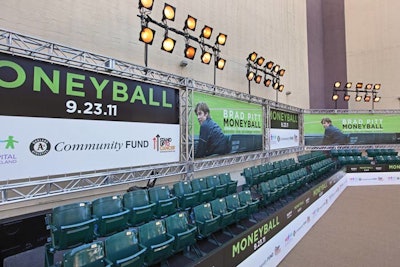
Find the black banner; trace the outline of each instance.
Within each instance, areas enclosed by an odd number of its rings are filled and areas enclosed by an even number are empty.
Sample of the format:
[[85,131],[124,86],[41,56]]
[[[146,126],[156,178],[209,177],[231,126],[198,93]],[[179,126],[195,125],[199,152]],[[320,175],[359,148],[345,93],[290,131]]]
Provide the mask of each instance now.
[[298,114],[292,113],[287,112],[279,110],[271,109],[270,112],[270,117],[271,123],[270,127],[272,128],[285,129],[299,129],[298,116]]
[[400,170],[400,164],[382,164],[370,165],[366,164],[364,165],[347,165],[346,168],[347,173],[351,173],[355,172],[359,173],[366,172],[399,172]]
[[97,120],[179,124],[179,95],[178,90],[97,73],[29,59],[0,53],[0,115],[39,117]]

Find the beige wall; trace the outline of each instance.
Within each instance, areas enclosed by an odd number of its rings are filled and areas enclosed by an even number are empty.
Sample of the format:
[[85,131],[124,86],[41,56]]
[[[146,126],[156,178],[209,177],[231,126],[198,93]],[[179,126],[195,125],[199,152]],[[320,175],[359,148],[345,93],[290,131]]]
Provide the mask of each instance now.
[[[227,44],[221,48],[221,56],[228,60],[224,71],[217,70],[216,85],[248,93],[248,83],[245,77],[247,55],[254,51],[279,64],[287,70],[282,82],[285,86],[285,90],[293,93],[288,96],[284,93],[279,94],[277,101],[302,108],[309,108],[308,91],[307,41],[306,24],[306,0],[298,0],[218,1],[212,0],[192,1],[178,0],[160,1],[156,0],[153,10],[150,16],[157,21],[161,20],[162,9],[165,2],[176,7],[176,20],[167,24],[181,31],[188,13],[198,19],[198,26],[194,35],[198,37],[202,27],[206,24],[214,28],[212,43],[219,31],[228,35]],[[72,0],[15,0],[11,1],[1,0],[0,17],[1,28],[28,35],[64,45],[130,62],[135,64],[144,65],[144,44],[139,41],[140,21],[138,17],[138,1],[126,0],[88,0],[84,1]],[[184,39],[172,32],[171,36],[177,40],[177,45],[172,55],[160,49],[164,30],[154,25],[156,36],[153,45],[149,47],[148,67],[164,71],[212,84],[214,79],[213,66],[200,63],[199,55],[184,68],[179,67],[180,61],[184,59],[183,55]],[[275,100],[276,95],[274,90],[251,82],[251,94]]]
[[[347,74],[349,81],[358,82],[382,83],[382,88],[379,94],[382,97],[381,102],[373,104],[375,109],[400,109],[400,93],[398,68],[400,61],[400,36],[399,32],[400,18],[397,13],[400,9],[400,1],[396,0],[345,0],[345,7],[346,33],[347,67]],[[349,104],[349,109],[370,109],[373,103],[356,103],[353,97]]]

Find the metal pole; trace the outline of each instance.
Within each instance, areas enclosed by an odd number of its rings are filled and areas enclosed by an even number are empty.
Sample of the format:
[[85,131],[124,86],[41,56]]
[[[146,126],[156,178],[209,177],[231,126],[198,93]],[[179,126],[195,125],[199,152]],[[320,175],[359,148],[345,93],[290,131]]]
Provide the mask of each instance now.
[[276,88],[276,102],[278,102],[278,90]]
[[145,44],[144,55],[144,59],[145,67],[149,66],[148,65],[148,44]]
[[216,73],[217,65],[216,67],[217,62],[215,62],[214,67],[214,85],[216,85]]

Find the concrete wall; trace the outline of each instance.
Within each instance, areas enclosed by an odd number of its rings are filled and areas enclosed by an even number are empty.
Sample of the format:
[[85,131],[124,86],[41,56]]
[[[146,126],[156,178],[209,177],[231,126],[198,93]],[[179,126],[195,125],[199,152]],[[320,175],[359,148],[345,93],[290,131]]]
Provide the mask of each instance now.
[[[379,1],[369,0],[345,1],[346,37],[346,43],[347,73],[348,79],[354,82],[359,82],[381,83],[382,87],[379,95],[382,97],[381,102],[373,104],[375,109],[400,109],[400,88],[398,84],[399,77],[397,72],[400,61],[400,38],[398,27],[400,20],[398,13],[400,9],[400,2],[396,0],[385,0]],[[350,109],[372,109],[372,103],[356,103],[353,97],[349,104]]]
[[[248,83],[246,77],[246,58],[254,50],[266,58],[280,64],[287,72],[281,81],[285,86],[285,91],[292,91],[290,95],[281,92],[278,97],[279,102],[307,109],[309,105],[308,92],[307,41],[306,16],[306,0],[297,0],[219,1],[209,0],[197,1],[171,0],[166,2],[176,7],[176,20],[167,22],[169,26],[181,30],[188,14],[198,19],[198,26],[193,35],[198,37],[202,27],[206,24],[213,27],[214,31],[210,41],[213,45],[218,32],[228,34],[227,44],[221,48],[221,56],[228,61],[223,71],[216,70],[216,85],[248,93]],[[124,0],[113,1],[99,0],[78,1],[74,0],[39,0],[35,1],[25,0],[3,1],[0,10],[0,23],[2,28],[86,51],[108,56],[139,65],[144,65],[144,44],[139,41],[140,23],[138,7],[138,1]],[[214,80],[213,65],[205,65],[200,62],[200,48],[198,47],[197,57],[184,68],[178,66],[183,59],[184,38],[173,33],[170,34],[177,42],[175,50],[170,54],[160,49],[164,30],[155,25],[156,35],[153,45],[148,48],[148,67],[176,74],[212,84]],[[263,85],[251,82],[251,94],[275,100],[276,95],[274,90]],[[160,22],[165,1],[155,1],[151,17]]]

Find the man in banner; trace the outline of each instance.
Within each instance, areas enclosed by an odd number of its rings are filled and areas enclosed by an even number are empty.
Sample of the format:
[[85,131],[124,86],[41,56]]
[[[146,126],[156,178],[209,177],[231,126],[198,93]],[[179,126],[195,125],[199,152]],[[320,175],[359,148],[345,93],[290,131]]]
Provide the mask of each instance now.
[[199,102],[195,108],[195,112],[198,120],[200,124],[200,130],[199,141],[196,147],[195,152],[195,158],[199,158],[209,156],[214,154],[221,155],[228,153],[229,151],[228,141],[219,125],[211,119],[210,115],[210,111],[208,105],[203,102]]
[[322,143],[322,145],[339,145],[346,144],[347,142],[347,136],[341,132],[338,128],[332,125],[332,122],[330,118],[322,118],[321,123],[325,129],[324,137]]

